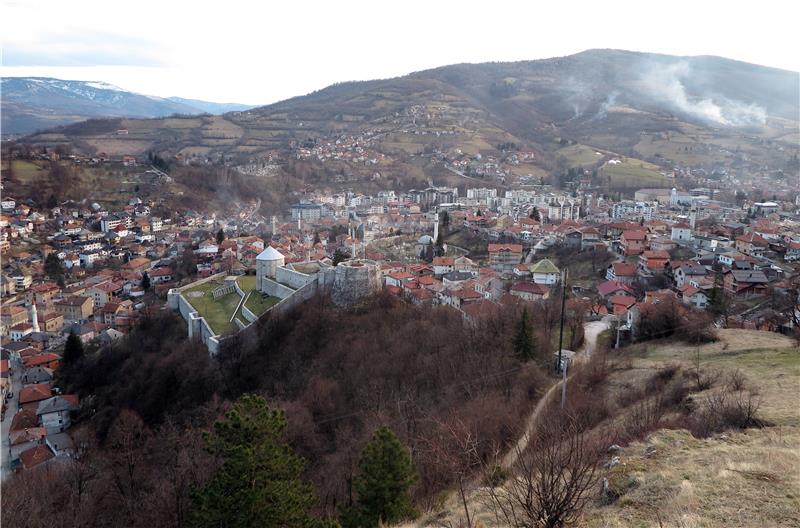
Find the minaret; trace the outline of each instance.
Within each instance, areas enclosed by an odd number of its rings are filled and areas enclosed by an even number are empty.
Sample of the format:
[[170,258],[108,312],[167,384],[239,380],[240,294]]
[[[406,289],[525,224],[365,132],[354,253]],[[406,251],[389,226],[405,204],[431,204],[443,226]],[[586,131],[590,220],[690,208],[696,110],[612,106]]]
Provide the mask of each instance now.
[[439,215],[437,210],[434,222],[433,240],[434,244],[436,244],[438,240],[439,220]]
[[30,305],[30,313],[31,323],[33,328],[33,332],[36,333],[40,332],[40,326],[39,328],[35,294]]

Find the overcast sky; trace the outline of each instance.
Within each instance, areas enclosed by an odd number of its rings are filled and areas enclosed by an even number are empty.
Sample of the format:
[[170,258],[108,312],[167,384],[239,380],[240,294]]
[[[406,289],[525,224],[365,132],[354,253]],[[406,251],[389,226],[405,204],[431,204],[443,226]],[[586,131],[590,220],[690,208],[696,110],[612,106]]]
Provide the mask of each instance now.
[[716,55],[800,72],[798,29],[800,3],[790,0],[729,1],[675,0],[669,2],[627,1],[491,1],[487,2],[401,1],[220,0],[214,1],[136,0],[127,3],[102,0],[2,0],[1,27],[3,50],[2,76],[47,76],[68,79],[105,81],[139,93],[254,104],[264,104],[316,90],[335,82],[391,77],[451,63],[525,60],[567,55],[592,48],[613,48],[682,55]]

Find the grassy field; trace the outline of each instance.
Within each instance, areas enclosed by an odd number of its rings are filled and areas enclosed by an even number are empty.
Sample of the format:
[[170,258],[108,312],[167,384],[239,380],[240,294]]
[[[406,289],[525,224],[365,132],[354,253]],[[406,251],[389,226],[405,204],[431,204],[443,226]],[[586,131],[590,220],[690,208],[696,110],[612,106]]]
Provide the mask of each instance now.
[[[730,430],[704,438],[697,438],[684,429],[662,429],[648,435],[644,440],[631,443],[619,450],[620,464],[611,470],[600,470],[598,478],[606,476],[613,482],[627,482],[627,491],[612,505],[602,505],[598,488],[591,490],[589,504],[575,526],[583,528],[625,528],[676,527],[680,528],[777,527],[800,526],[800,351],[792,340],[777,334],[746,330],[721,330],[720,341],[695,348],[681,343],[642,344],[625,350],[631,364],[613,371],[610,379],[613,390],[633,390],[640,387],[665,365],[678,365],[690,370],[699,351],[700,369],[717,373],[715,385],[721,386],[730,372],[738,370],[745,375],[749,388],[756,390],[761,402],[759,415],[771,425],[761,429]],[[434,509],[402,527],[458,526],[464,510],[457,493],[448,493]],[[493,515],[482,487],[473,484],[468,493],[468,503],[474,527],[507,527]],[[693,399],[702,399],[706,393],[695,393]],[[648,456],[647,449],[656,451]]]
[[272,306],[279,302],[280,298],[267,295],[257,291],[256,275],[247,275],[239,277],[238,282],[247,297],[244,304],[247,308],[257,316],[259,316]]
[[[699,347],[700,367],[718,373],[720,379],[738,369],[758,393],[761,417],[771,423],[770,427],[727,432],[703,439],[696,438],[684,430],[660,430],[642,441],[623,448],[618,472],[633,483],[633,487],[612,506],[595,505],[588,510],[582,526],[612,528],[662,526],[703,527],[800,526],[800,352],[790,339],[776,334],[744,330],[722,330],[721,341]],[[647,372],[668,364],[691,366],[696,349],[676,344],[657,346],[642,346],[633,360],[632,371]],[[650,446],[655,447],[657,455],[647,458],[644,451]]]
[[660,174],[657,166],[648,163],[637,159],[627,158],[618,164],[609,164],[604,165],[602,170],[604,176],[611,177],[611,188],[631,188],[654,187],[666,187],[672,184],[670,179]]
[[230,321],[232,315],[237,308],[241,298],[236,292],[227,294],[217,299],[213,298],[212,291],[222,283],[213,281],[204,283],[183,292],[184,296],[203,318],[204,317],[215,333],[222,334],[229,332],[233,327]]
[[22,160],[11,160],[3,163],[2,167],[4,180],[6,178],[7,170],[10,164],[14,178],[23,183],[29,184],[47,176],[47,169],[42,167],[42,165],[32,161]]
[[[217,299],[213,299],[212,291],[223,282],[213,281],[198,285],[183,292],[186,298],[217,334],[223,334],[235,329],[237,327],[231,321],[231,317],[239,306],[241,298],[236,292],[225,295]],[[237,278],[237,282],[245,294],[246,298],[244,305],[258,317],[272,306],[279,302],[279,298],[261,294],[256,288],[256,275],[244,275]],[[239,310],[235,316],[246,325],[248,323]]]
[[592,148],[581,144],[577,144],[562,148],[556,151],[556,156],[560,156],[564,158],[570,167],[591,167],[603,159],[603,154]]
[[256,291],[253,291],[247,298],[244,305],[257,316],[259,316],[272,306],[279,302],[281,298],[266,295]]

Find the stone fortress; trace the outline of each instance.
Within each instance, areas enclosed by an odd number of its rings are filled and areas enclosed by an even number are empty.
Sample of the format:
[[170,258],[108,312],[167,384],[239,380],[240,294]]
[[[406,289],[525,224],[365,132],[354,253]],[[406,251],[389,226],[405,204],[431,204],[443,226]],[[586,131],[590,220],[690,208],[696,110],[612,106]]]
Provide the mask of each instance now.
[[[333,302],[339,307],[350,307],[367,297],[380,291],[382,285],[380,269],[375,261],[364,259],[353,259],[339,263],[335,268],[326,260],[285,263],[285,257],[273,247],[269,246],[256,257],[256,290],[280,300],[257,317],[242,307],[247,324],[240,324],[237,334],[250,328],[252,323],[264,317],[283,314],[311,298],[318,292],[330,292]],[[218,353],[222,342],[231,335],[218,335],[186,297],[192,294],[192,289],[205,282],[223,280],[223,272],[179,288],[171,289],[168,294],[168,306],[181,314],[186,321],[189,338],[198,337],[207,347],[212,355]],[[238,287],[234,277],[225,277],[223,283],[211,292],[215,299],[233,288],[241,294],[243,303],[245,295]]]
[[382,285],[379,267],[376,262],[365,259],[353,259],[340,263],[336,268],[324,261],[311,261],[285,264],[285,258],[279,251],[269,246],[256,258],[257,287],[262,293],[282,299],[276,308],[291,298],[289,304],[293,306],[309,298],[319,291],[330,291],[334,304],[344,307],[352,306],[362,299],[379,291]]

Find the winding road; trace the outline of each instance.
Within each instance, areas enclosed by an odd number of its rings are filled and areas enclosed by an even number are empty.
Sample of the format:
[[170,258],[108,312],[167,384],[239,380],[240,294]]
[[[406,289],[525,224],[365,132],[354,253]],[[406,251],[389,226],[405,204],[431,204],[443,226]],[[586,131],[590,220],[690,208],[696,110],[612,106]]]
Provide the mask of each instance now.
[[[541,415],[549,402],[560,393],[563,381],[559,381],[549,388],[536,405],[526,421],[524,432],[516,443],[503,458],[502,467],[508,469],[516,462],[518,455],[526,449],[530,441],[531,433],[536,427]],[[610,322],[606,319],[599,321],[584,322],[584,344],[575,357],[575,362],[582,362],[587,360],[595,350],[599,334],[610,327]]]

